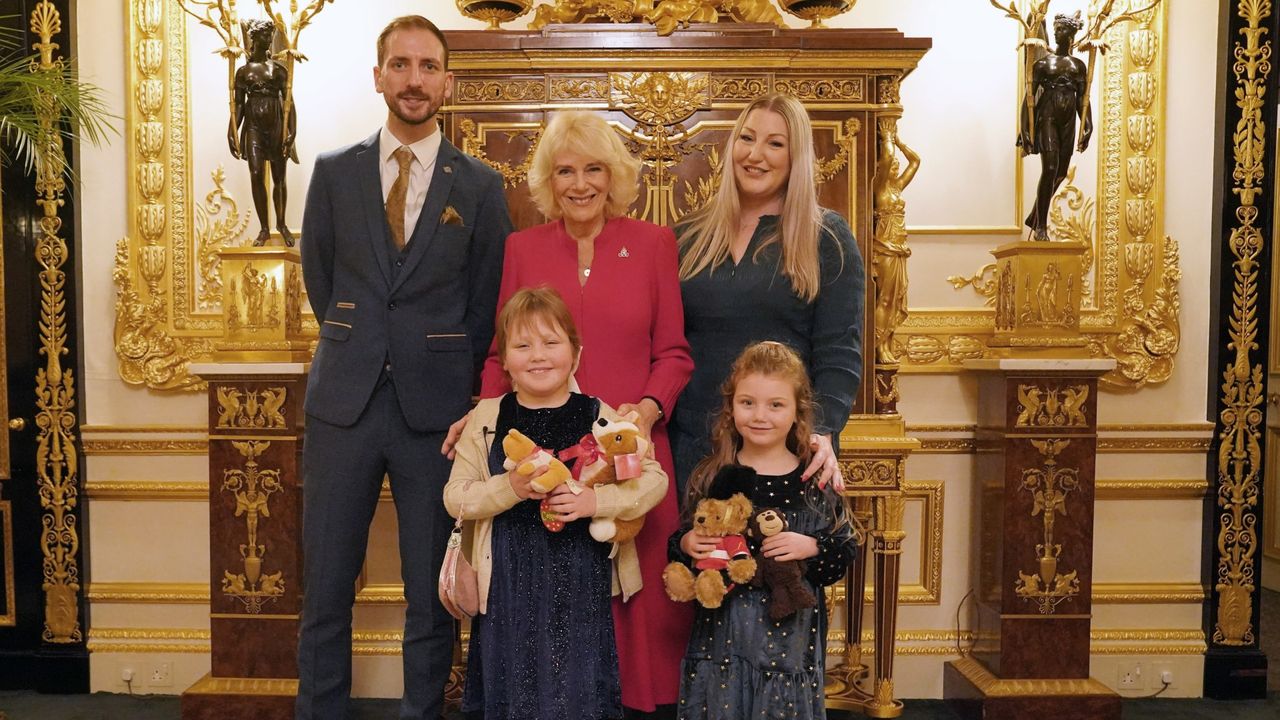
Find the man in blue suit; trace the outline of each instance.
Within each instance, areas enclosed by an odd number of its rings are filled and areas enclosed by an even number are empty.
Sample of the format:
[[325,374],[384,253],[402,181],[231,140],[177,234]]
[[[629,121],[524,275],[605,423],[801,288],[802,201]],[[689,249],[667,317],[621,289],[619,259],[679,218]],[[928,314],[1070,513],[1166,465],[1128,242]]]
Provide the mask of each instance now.
[[375,87],[389,107],[385,126],[365,141],[317,157],[307,197],[301,251],[305,283],[321,330],[305,399],[304,514],[305,595],[299,647],[300,684],[295,716],[300,720],[346,718],[351,684],[351,623],[354,593],[384,475],[389,476],[398,519],[401,566],[407,601],[403,648],[404,690],[400,718],[439,718],[452,657],[453,619],[438,602],[436,581],[452,522],[443,507],[442,491],[451,467],[439,450],[449,425],[467,412],[473,387],[491,340],[505,239],[511,228],[500,175],[443,139],[436,114],[453,89],[446,41],[440,30],[425,17],[408,16],[395,19],[379,35]]

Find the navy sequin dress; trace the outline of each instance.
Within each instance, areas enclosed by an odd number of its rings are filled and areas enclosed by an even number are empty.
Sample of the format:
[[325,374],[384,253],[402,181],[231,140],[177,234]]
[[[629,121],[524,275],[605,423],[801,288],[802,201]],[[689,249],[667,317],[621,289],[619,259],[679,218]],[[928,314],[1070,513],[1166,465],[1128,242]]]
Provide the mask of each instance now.
[[[541,523],[538,500],[527,500],[494,517],[492,542],[493,570],[486,612],[473,618],[462,710],[483,715],[486,720],[597,720],[622,717],[617,656],[610,602],[612,581],[609,544],[595,541],[589,534],[589,518],[567,523],[561,532],[552,533]],[[500,439],[514,426],[548,451],[569,447],[589,432],[599,410],[596,398],[572,393],[565,405],[555,408],[531,409],[520,406],[511,392],[502,399],[495,434]],[[504,473],[502,445],[494,441],[489,458],[491,473]]]
[[[838,501],[832,492],[818,490],[815,483],[800,481],[801,466],[783,476],[756,475],[750,499],[757,510],[769,507],[781,509],[792,531],[817,538],[819,555],[806,561],[806,579],[818,600],[818,606],[775,622],[768,617],[768,589],[740,585],[731,590],[723,605],[714,611],[699,607],[683,664],[678,711],[679,720],[771,719],[820,720],[826,717],[823,692],[825,665],[826,609],[823,588],[842,579],[857,547],[849,526],[832,530],[828,503]],[[685,527],[670,538],[669,551],[672,561],[690,561],[679,548],[680,539],[689,528]]]

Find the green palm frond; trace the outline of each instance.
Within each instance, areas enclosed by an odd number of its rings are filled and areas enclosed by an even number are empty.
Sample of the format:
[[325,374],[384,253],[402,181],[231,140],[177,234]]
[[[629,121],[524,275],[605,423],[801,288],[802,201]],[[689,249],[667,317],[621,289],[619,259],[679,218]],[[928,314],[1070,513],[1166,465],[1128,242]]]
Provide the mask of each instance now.
[[[56,131],[65,139],[83,138],[96,146],[103,144],[109,135],[118,133],[113,121],[119,119],[108,108],[101,89],[91,83],[81,81],[75,71],[65,61],[49,69],[39,69],[35,56],[10,58],[0,64],[0,162],[7,163],[17,159],[31,171],[40,157],[39,141],[41,130],[37,109],[38,103],[49,97],[62,108],[65,122],[56,124]],[[63,161],[62,173],[68,169]]]

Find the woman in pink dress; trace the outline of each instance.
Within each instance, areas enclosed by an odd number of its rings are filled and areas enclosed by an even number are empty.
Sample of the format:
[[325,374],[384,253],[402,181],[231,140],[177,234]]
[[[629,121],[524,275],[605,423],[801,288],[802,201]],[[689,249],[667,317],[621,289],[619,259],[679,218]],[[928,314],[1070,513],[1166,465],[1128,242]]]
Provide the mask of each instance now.
[[[636,542],[644,586],[628,603],[612,598],[623,702],[630,716],[677,702],[680,664],[693,620],[689,605],[672,603],[663,590],[661,575],[666,562],[666,540],[678,527],[678,503],[665,419],[691,375],[693,365],[684,333],[675,239],[671,229],[624,216],[638,195],[640,162],[630,155],[614,130],[597,114],[582,111],[556,112],[540,139],[527,177],[533,201],[551,222],[513,233],[507,240],[498,308],[520,288],[546,285],[557,289],[568,305],[581,335],[582,350],[576,378],[582,392],[599,397],[622,413],[639,412],[641,429],[651,434],[657,458],[673,483],[663,501],[646,516],[646,523]],[[491,349],[481,377],[481,397],[499,396],[511,389],[496,353]]]

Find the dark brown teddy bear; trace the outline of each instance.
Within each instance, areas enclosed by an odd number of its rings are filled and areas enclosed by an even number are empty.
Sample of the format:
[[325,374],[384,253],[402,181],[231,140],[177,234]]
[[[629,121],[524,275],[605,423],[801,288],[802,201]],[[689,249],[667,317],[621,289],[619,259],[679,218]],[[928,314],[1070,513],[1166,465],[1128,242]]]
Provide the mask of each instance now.
[[[757,587],[767,587],[770,591],[769,614],[775,622],[790,616],[800,609],[816,607],[818,601],[804,579],[805,565],[804,560],[780,561],[766,557],[762,552],[757,554],[757,572],[751,584]],[[787,530],[788,525],[782,513],[772,508],[756,509],[749,523],[747,534],[759,543],[766,538]]]

